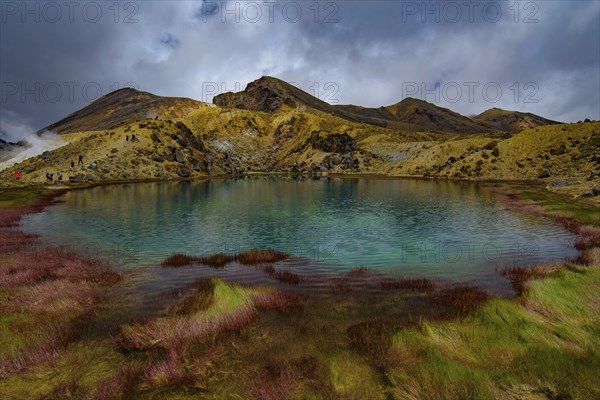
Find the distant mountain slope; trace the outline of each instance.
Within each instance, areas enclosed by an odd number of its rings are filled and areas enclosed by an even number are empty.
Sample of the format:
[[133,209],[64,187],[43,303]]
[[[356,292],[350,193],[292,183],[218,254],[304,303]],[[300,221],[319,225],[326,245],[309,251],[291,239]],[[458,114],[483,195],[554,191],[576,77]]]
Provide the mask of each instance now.
[[486,133],[495,129],[476,122],[469,118],[445,108],[440,107],[422,100],[411,98],[407,98],[393,105],[379,108],[367,108],[351,105],[341,105],[337,107],[351,113],[358,114],[368,117],[407,124],[421,131],[430,131],[471,134],[476,133]]
[[349,120],[397,130],[446,132],[451,133],[485,133],[494,130],[452,111],[421,100],[408,98],[396,104],[387,107],[373,108],[368,108],[352,105],[332,105],[323,101],[280,79],[265,76],[248,84],[244,91],[235,93],[229,92],[214,97],[213,102],[219,106],[271,113],[285,112],[291,110],[322,112]]
[[125,88],[110,93],[91,103],[85,107],[50,125],[40,130],[38,134],[47,131],[62,134],[84,131],[90,131],[110,129],[123,124],[145,119],[164,118],[180,118],[192,111],[201,107],[210,106],[210,104],[186,98],[157,96],[149,93],[129,88]]
[[270,113],[284,112],[292,110],[305,111],[317,111],[337,116],[355,122],[361,122],[382,127],[387,126],[385,121],[375,119],[347,112],[317,98],[282,80],[268,76],[264,76],[247,85],[244,91],[235,93],[231,92],[221,94],[213,97],[213,103],[222,107],[228,107]]
[[474,121],[487,126],[493,129],[505,132],[515,133],[527,129],[548,125],[559,124],[560,122],[553,121],[534,114],[515,111],[510,111],[497,108],[492,108],[473,118]]

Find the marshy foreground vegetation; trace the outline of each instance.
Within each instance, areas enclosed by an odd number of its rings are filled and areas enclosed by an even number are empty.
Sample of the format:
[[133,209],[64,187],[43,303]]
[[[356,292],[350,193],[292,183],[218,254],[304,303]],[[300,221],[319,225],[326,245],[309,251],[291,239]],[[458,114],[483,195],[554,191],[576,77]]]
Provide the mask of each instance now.
[[[270,250],[253,250],[234,255],[218,254],[210,256],[175,254],[163,261],[161,268],[173,269],[192,264],[217,269],[234,262],[263,271],[282,283],[277,287],[243,285],[212,278],[202,278],[164,294],[165,304],[148,313],[128,313],[123,305],[132,299],[126,296],[128,273],[119,274],[100,261],[45,243],[43,238],[17,230],[22,215],[38,211],[58,200],[59,192],[29,190],[0,193],[0,399],[226,399],[570,399],[600,399],[600,296],[600,229],[598,209],[529,190],[508,193],[507,205],[521,211],[546,215],[578,235],[576,246],[582,251],[579,259],[559,265],[514,268],[497,271],[511,281],[516,295],[512,298],[494,297],[473,286],[430,281],[426,279],[380,277],[367,268],[357,268],[331,281],[329,294],[304,292],[297,286],[303,277],[276,265],[288,255]],[[363,291],[355,283],[363,280],[379,285],[380,291]]]

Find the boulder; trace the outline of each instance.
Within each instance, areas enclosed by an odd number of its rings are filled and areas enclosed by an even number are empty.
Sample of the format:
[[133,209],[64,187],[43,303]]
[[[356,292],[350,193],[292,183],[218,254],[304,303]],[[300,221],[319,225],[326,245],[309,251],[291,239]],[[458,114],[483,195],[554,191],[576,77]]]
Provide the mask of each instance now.
[[156,162],[163,162],[165,158],[160,155],[155,153],[153,153],[151,157],[152,160]]
[[492,150],[497,147],[498,141],[493,141],[491,142],[490,142],[484,146],[483,145],[483,149],[488,150]]
[[175,161],[176,156],[174,152],[171,152],[172,151],[168,150],[169,149],[165,150],[163,154],[165,159],[170,162]]
[[84,181],[85,177],[83,173],[77,173],[76,175],[72,176],[69,177],[69,181],[75,183],[79,183]]
[[596,171],[591,171],[590,174],[587,179],[589,181],[596,179],[600,177],[600,171],[598,170]]
[[600,195],[600,187],[595,187],[585,192],[580,195],[582,197],[595,197],[599,195]]
[[190,169],[184,166],[180,166],[177,170],[177,174],[181,177],[188,177],[192,174],[191,173]]
[[96,170],[98,168],[98,164],[95,162],[91,162],[93,163],[89,164],[88,168],[94,170]]
[[562,155],[566,153],[567,152],[566,147],[564,144],[561,144],[559,148],[550,151],[550,154],[555,155]]
[[538,179],[542,179],[547,178],[551,176],[550,172],[548,170],[544,170],[538,177]]
[[492,155],[496,157],[498,157],[500,154],[498,147],[495,147],[492,151]]
[[175,139],[180,146],[186,148],[188,145],[188,143],[185,138],[180,135],[176,135],[175,138]]
[[334,153],[347,153],[356,150],[356,142],[354,138],[345,133],[341,134],[330,134],[323,137],[317,132],[313,132],[308,141],[314,148],[327,152]]
[[41,155],[41,156],[44,160],[48,160],[47,159],[51,158],[52,154],[50,151],[44,151]]
[[566,180],[562,179],[558,179],[554,180],[547,185],[548,188],[558,188],[562,187],[567,186],[571,183]]
[[175,157],[176,161],[180,163],[184,163],[185,161],[185,159],[183,153],[178,149],[175,153]]

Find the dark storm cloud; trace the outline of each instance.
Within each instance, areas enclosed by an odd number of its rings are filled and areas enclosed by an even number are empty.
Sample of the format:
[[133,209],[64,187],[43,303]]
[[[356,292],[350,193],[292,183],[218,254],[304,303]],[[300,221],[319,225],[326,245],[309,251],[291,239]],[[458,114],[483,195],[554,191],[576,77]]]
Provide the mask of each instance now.
[[183,96],[210,101],[213,94],[225,90],[240,90],[251,81],[265,74],[280,77],[327,101],[375,106],[393,104],[406,96],[419,97],[470,116],[492,107],[523,110],[564,121],[574,121],[588,117],[600,120],[600,3],[595,1],[452,2],[352,1],[313,2],[159,1],[137,2],[82,2],[71,10],[57,2],[62,14],[59,18],[45,2],[17,2],[3,1],[2,5],[0,45],[1,115],[3,130],[15,132],[44,126],[81,107],[100,95],[127,85],[162,95]]

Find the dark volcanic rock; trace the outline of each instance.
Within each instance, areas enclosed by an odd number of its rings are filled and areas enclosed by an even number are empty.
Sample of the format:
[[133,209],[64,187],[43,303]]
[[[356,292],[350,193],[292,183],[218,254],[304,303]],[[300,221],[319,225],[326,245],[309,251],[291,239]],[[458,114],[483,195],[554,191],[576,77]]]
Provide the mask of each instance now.
[[551,176],[550,172],[548,170],[544,170],[538,177],[540,179],[542,179],[547,178]]
[[153,161],[158,162],[162,162],[164,161],[164,157],[163,157],[158,154],[154,153],[151,157]]
[[180,163],[184,163],[185,161],[185,159],[183,153],[179,150],[178,149],[175,153],[175,157],[176,161]]
[[557,188],[567,186],[569,185],[569,182],[567,180],[561,179],[557,179],[555,180],[554,180],[548,184],[548,187],[553,188]]
[[184,166],[180,166],[177,170],[177,174],[182,177],[188,177],[192,174],[191,173],[190,169]]
[[550,154],[555,155],[562,155],[566,153],[566,147],[563,143],[563,145],[559,145],[561,146],[557,149],[552,150],[551,149]]
[[174,152],[171,152],[172,151],[168,150],[169,149],[165,150],[163,154],[165,159],[168,161],[175,161],[176,156]]
[[581,194],[582,197],[595,197],[599,195],[600,195],[600,187],[595,187],[597,188],[593,188]]
[[84,174],[82,173],[78,173],[74,176],[69,177],[70,182],[77,183],[83,182],[85,178]]
[[347,153],[356,149],[356,141],[346,133],[340,134],[330,134],[321,138],[319,133],[314,132],[308,140],[311,145],[316,149],[332,153]]

